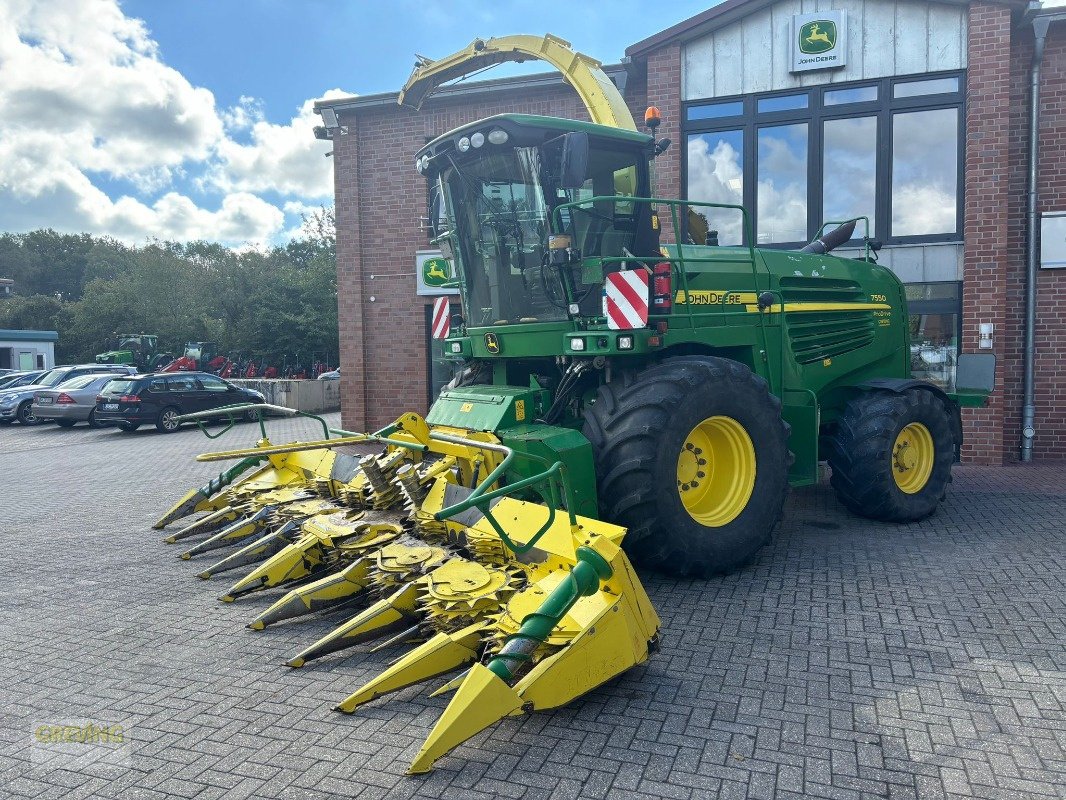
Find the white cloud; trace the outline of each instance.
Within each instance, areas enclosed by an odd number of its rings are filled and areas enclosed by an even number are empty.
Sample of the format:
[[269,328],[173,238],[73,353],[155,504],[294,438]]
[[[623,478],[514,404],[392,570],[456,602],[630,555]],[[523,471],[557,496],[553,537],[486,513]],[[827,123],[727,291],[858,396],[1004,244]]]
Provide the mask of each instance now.
[[[163,62],[142,21],[125,16],[115,0],[65,0],[59,14],[55,4],[38,0],[5,0],[0,5],[0,218],[8,231],[43,227],[110,235],[135,242],[148,238],[203,238],[231,243],[272,241],[286,233],[286,201],[327,201],[332,192],[331,162],[323,157],[330,143],[315,141],[311,129],[318,122],[309,99],[285,125],[269,123],[260,100],[244,96],[234,108],[218,110],[212,91],[192,85],[183,75]],[[130,182],[134,191],[115,200],[93,183],[101,178]],[[190,197],[179,192],[173,181],[190,176],[203,196]],[[271,191],[283,197],[277,205],[255,195]],[[330,97],[346,93],[332,89]]]
[[[256,114],[257,108],[245,109],[251,98],[241,98],[241,105],[231,113],[232,125],[241,125],[250,131],[250,144],[241,144],[231,139],[223,139],[218,146],[219,161],[207,176],[206,181],[223,190],[272,191],[304,197],[326,199],[332,195],[332,164],[324,156],[331,150],[331,142],[314,139],[310,132],[322,122],[313,111],[314,99],[306,100],[287,125],[272,124]],[[347,96],[341,89],[332,89],[323,94],[324,98]]]

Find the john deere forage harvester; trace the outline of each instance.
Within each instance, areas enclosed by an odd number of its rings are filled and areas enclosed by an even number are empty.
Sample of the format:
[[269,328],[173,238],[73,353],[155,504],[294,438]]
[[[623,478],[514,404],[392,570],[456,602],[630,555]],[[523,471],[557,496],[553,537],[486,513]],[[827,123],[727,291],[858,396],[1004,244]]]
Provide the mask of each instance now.
[[[748,214],[740,207],[651,198],[650,164],[670,143],[637,131],[623,100],[597,64],[553,36],[484,40],[437,62],[421,61],[400,99],[417,105],[437,84],[501,61],[540,58],[558,66],[586,103],[593,122],[511,114],[474,122],[435,139],[413,156],[416,168],[429,182],[434,233],[462,296],[463,314],[436,320],[445,356],[457,364],[457,376],[423,419],[411,413],[381,431],[278,446],[263,438],[254,448],[203,455],[201,460],[237,460],[237,464],[181,499],[156,527],[200,514],[166,540],[200,539],[182,557],[217,559],[198,573],[205,579],[239,568],[247,571],[221,595],[226,602],[269,594],[269,604],[248,621],[253,631],[325,610],[348,614],[337,629],[288,658],[294,669],[372,639],[414,647],[336,707],[349,712],[383,694],[465,667],[466,671],[440,689],[455,694],[411,768],[418,773],[462,741],[503,717],[564,704],[646,659],[657,640],[658,619],[626,556],[675,575],[708,576],[733,570],[752,560],[779,518],[787,487],[815,482],[820,459],[829,460],[837,493],[850,510],[878,519],[905,522],[932,514],[944,493],[961,436],[959,407],[983,403],[985,391],[944,388],[910,378],[907,305],[897,277],[875,263],[875,245],[861,239],[859,259],[828,254],[854,236],[853,220],[796,251],[717,245],[709,222],[725,212],[735,215],[737,236],[754,241]],[[335,447],[373,444],[375,452],[358,458]]]

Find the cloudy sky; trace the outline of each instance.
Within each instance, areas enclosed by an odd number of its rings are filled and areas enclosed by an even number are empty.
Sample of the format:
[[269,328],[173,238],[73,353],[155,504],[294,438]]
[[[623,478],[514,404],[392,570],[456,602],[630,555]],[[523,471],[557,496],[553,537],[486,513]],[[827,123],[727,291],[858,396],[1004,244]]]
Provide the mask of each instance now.
[[332,201],[332,166],[327,143],[315,141],[311,129],[319,118],[310,111],[315,98],[399,90],[410,71],[415,51],[435,58],[457,50],[477,36],[553,32],[605,62],[618,61],[627,45],[715,4],[717,0],[678,0],[667,7],[634,0],[611,0],[609,25],[604,24],[605,5],[545,0],[489,3],[484,0],[393,0],[389,3],[333,0],[0,0],[0,231],[16,232],[42,228],[113,236],[136,244],[152,238],[182,240],[205,239],[234,245],[284,243],[300,225],[300,214]]

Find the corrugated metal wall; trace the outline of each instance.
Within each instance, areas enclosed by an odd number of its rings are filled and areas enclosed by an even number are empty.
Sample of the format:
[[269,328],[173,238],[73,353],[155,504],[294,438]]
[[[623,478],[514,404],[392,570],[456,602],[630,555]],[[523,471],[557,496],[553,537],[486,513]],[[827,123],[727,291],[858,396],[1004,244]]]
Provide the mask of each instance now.
[[[684,46],[682,99],[691,100],[788,89],[813,85],[966,68],[967,14],[965,7],[926,2],[882,2],[875,0],[786,0]],[[847,65],[842,69],[790,74],[791,19],[794,14],[839,9],[848,11]]]

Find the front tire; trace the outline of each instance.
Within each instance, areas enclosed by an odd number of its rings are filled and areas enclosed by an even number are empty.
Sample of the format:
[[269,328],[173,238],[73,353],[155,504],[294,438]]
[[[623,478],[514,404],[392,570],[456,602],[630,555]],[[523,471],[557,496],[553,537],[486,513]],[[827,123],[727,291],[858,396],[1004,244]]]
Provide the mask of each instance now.
[[140,423],[121,422],[116,424],[120,430],[124,432],[131,433],[135,431],[140,427]]
[[76,423],[75,421],[71,420],[56,420],[57,425],[62,428],[72,428]]
[[750,562],[767,541],[780,515],[788,487],[788,426],[782,421],[780,401],[770,393],[766,382],[741,363],[714,357],[684,357],[667,360],[640,373],[629,373],[601,387],[585,416],[584,433],[594,447],[601,513],[606,519],[629,529],[623,545],[637,562],[677,576],[708,576],[732,572]]
[[905,523],[919,520],[932,514],[945,494],[954,458],[954,438],[949,414],[942,400],[929,390],[911,389],[902,393],[868,392],[850,401],[831,438],[828,462],[832,470],[831,483],[841,502],[853,513],[876,520]]
[[178,410],[174,407],[166,407],[160,411],[155,424],[157,430],[163,433],[175,433],[180,427],[180,423],[177,419],[180,415]]

